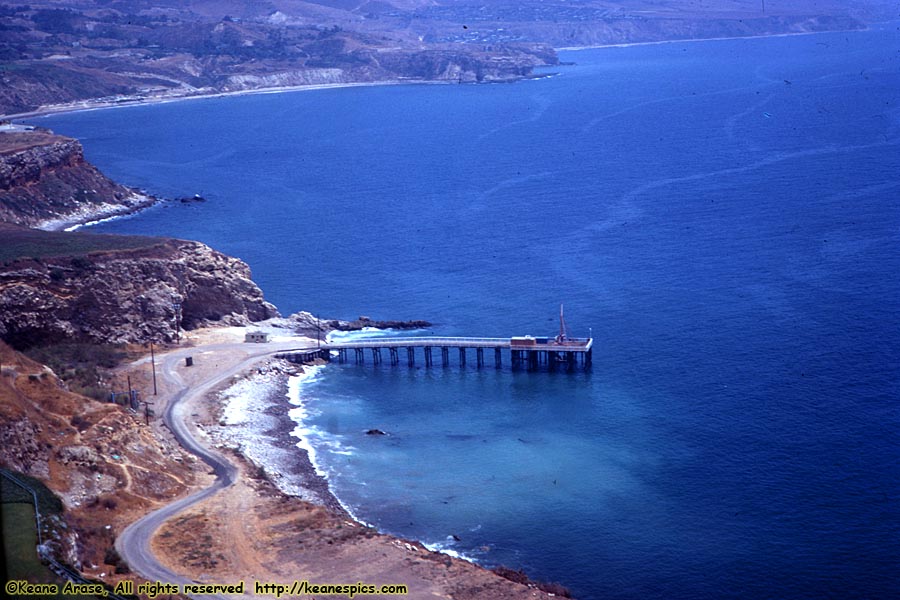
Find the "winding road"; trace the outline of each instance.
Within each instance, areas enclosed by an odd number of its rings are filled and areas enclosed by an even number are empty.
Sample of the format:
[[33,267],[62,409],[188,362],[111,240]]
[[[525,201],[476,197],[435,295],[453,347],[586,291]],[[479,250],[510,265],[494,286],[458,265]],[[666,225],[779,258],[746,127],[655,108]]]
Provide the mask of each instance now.
[[[170,518],[233,484],[238,476],[238,468],[221,454],[201,444],[192,434],[184,419],[184,411],[191,402],[199,400],[224,381],[247,370],[261,360],[277,352],[305,349],[296,343],[263,343],[257,347],[242,343],[215,344],[179,349],[156,357],[166,389],[176,390],[158,397],[157,410],[163,409],[163,421],[184,449],[200,458],[213,469],[215,480],[212,485],[154,511],[128,526],[117,538],[115,547],[131,569],[151,581],[177,584],[194,583],[193,581],[168,569],[159,562],[151,550],[150,541],[157,530]],[[205,355],[221,352],[244,358],[224,367],[200,382],[189,387],[176,369],[189,356]]]

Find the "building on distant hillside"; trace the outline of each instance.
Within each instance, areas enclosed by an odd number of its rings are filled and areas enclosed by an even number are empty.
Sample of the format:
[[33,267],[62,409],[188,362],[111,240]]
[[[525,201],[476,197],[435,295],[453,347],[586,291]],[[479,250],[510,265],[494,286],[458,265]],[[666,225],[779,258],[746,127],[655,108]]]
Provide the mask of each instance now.
[[260,331],[250,331],[245,334],[245,343],[268,343],[268,334]]

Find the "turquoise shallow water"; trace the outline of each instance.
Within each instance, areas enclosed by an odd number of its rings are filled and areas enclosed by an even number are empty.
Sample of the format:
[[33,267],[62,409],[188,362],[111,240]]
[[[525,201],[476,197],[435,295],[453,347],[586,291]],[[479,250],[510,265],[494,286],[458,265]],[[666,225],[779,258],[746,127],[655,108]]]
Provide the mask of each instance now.
[[[334,317],[426,318],[440,335],[553,335],[559,302],[564,302],[571,333],[597,339],[592,372],[533,374],[453,365],[448,369],[330,366],[301,388],[311,443],[338,496],[361,518],[391,532],[437,544],[489,564],[506,564],[567,585],[581,598],[894,598],[900,559],[900,439],[897,414],[900,295],[900,36],[893,25],[866,32],[602,49],[563,54],[577,64],[549,79],[495,86],[399,86],[236,97],[63,115],[40,123],[82,139],[89,159],[122,181],[168,197],[201,193],[210,201],[194,205],[170,204],[96,229],[196,238],[247,261],[268,298],[286,312],[303,309]],[[373,426],[392,435],[374,438],[362,433]]]

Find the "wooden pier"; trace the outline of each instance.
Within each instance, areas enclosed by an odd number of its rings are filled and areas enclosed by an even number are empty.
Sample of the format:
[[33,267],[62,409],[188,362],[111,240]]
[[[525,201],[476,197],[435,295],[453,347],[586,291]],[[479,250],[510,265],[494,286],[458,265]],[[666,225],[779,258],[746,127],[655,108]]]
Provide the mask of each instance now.
[[284,352],[279,356],[298,363],[309,362],[316,358],[330,360],[335,357],[342,363],[347,362],[351,355],[357,364],[365,364],[367,353],[375,365],[381,364],[386,357],[391,365],[400,365],[403,350],[405,361],[409,367],[414,367],[419,353],[426,367],[435,366],[436,349],[440,351],[440,363],[445,367],[450,365],[451,348],[457,350],[459,367],[466,367],[473,350],[477,369],[485,366],[485,351],[492,351],[494,367],[499,368],[503,365],[503,355],[508,353],[508,359],[513,369],[524,367],[530,370],[538,370],[542,365],[551,370],[559,368],[572,369],[578,366],[589,369],[592,363],[592,338],[567,338],[562,341],[544,338],[526,337],[517,338],[437,337],[376,338],[324,344],[320,348]]
[[284,359],[296,364],[308,364],[314,362],[316,359],[329,360],[329,351],[323,347],[319,348],[288,350],[275,354],[275,358]]

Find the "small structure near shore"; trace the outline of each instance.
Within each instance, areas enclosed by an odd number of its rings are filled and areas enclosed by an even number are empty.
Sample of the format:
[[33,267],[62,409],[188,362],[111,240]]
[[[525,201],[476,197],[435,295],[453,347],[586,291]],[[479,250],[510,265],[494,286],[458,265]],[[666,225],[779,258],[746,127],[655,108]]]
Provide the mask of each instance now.
[[269,341],[267,333],[259,331],[250,331],[245,334],[245,343],[266,343]]

